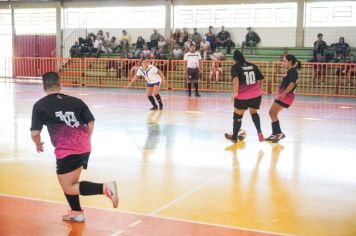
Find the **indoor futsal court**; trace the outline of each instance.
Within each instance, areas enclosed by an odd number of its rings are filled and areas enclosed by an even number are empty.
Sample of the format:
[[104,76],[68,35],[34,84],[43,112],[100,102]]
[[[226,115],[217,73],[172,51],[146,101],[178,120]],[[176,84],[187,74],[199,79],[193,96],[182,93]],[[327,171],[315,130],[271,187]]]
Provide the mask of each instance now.
[[[292,0],[288,2],[275,0],[258,1],[224,0],[219,3],[205,0],[189,1],[184,0],[80,1],[0,1],[0,236],[274,236],[285,235],[318,236],[356,236],[356,60],[356,1]],[[82,99],[95,118],[88,167],[70,186],[78,186],[79,194],[66,192],[60,186],[62,173],[58,174],[58,145],[86,143],[82,136],[63,136],[66,140],[53,146],[46,126],[41,131],[44,152],[37,153],[34,136],[34,103],[57,89],[58,83],[50,84],[47,72],[55,72],[61,79],[61,93]],[[241,130],[245,131],[245,137],[239,135],[236,144],[225,138],[236,127],[234,109],[246,85],[258,84],[254,75],[244,72],[250,60],[257,66],[264,78],[258,87],[263,95],[258,113],[264,138],[272,134],[270,107],[279,101],[284,81],[289,79],[290,91],[296,99],[277,115],[285,138],[275,142],[259,141],[255,121],[247,110],[243,116]],[[106,181],[116,181],[119,200],[117,209],[109,200],[114,196]],[[81,221],[73,207],[73,196],[78,196],[85,219]],[[212,47],[205,52],[206,42],[215,38],[225,37],[220,46]],[[237,77],[231,67],[242,63],[235,50],[243,52],[245,58]],[[164,105],[152,109],[150,96]],[[59,121],[73,129],[77,127],[58,116]],[[195,53],[201,56],[196,64],[189,62]],[[293,81],[288,71],[295,69],[298,74]],[[147,95],[150,90],[159,89],[160,98],[154,93]],[[91,187],[81,185],[83,180],[92,182]],[[90,127],[90,117],[83,121],[85,127]],[[260,40],[255,42],[251,32],[257,33]],[[194,38],[194,26],[202,36]],[[146,41],[139,48],[139,35]],[[68,209],[70,219],[61,219]],[[292,53],[297,60],[288,59]],[[100,183],[94,192],[94,183]],[[76,172],[74,168],[64,174]],[[233,81],[239,85],[236,91]],[[302,68],[297,70],[299,60]]]

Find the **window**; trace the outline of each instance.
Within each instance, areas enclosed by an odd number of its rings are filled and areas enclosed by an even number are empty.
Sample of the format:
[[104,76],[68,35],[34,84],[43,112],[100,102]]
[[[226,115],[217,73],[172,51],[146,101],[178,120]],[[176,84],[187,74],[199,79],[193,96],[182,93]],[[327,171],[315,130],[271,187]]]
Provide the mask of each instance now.
[[154,7],[117,7],[87,8],[66,8],[64,13],[65,19],[65,28],[77,28],[82,27],[89,28],[165,28],[165,6],[156,6]]
[[356,1],[345,1],[343,2],[315,2],[306,4],[306,26],[312,27],[319,26],[356,26]]
[[14,15],[15,21],[16,33],[21,34],[42,34],[46,33],[53,34],[56,32],[56,17],[55,8],[36,9],[15,9]]
[[267,27],[276,27],[287,26],[296,27],[296,19],[297,3],[279,3],[277,4],[247,4],[225,5],[211,5],[189,6],[174,6],[174,27],[178,28],[185,27],[206,27],[210,25],[216,26],[218,27],[223,25],[229,27],[244,27],[248,26]]

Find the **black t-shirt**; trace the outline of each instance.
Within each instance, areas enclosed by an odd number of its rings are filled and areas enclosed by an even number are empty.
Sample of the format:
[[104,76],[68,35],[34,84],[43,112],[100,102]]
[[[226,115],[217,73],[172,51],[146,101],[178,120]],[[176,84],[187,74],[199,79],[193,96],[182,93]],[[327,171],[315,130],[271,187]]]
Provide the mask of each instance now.
[[73,127],[77,127],[81,124],[86,124],[91,121],[95,120],[93,115],[90,111],[87,105],[81,100],[77,98],[70,96],[58,93],[54,94],[50,94],[36,102],[33,108],[31,130],[41,130],[44,125],[49,126],[49,125],[65,123],[69,126]]
[[258,67],[254,64],[247,62],[244,63],[238,63],[234,64],[231,68],[231,73],[232,79],[236,78],[237,76],[239,79],[239,89],[237,99],[248,99],[260,96],[262,95],[262,92],[259,83],[258,84],[257,81],[265,79],[264,78],[261,72]]
[[238,77],[239,79],[239,85],[247,85],[256,83],[256,81],[261,80],[265,79],[264,78],[258,67],[255,64],[247,62],[245,63],[237,63],[232,66],[231,71],[232,78]]
[[[288,86],[289,84],[293,82],[293,83],[297,83],[298,77],[298,73],[296,68],[294,67],[290,69],[289,69],[285,75],[284,76],[282,82],[280,86],[280,90],[284,91]],[[296,88],[296,86],[295,86],[291,92],[293,92]]]
[[227,31],[222,32],[224,31],[222,31],[218,33],[217,38],[222,41],[227,40],[225,39],[230,38],[230,33]]
[[31,131],[36,130],[42,130],[44,124],[46,125],[53,145],[55,149],[56,158],[60,159],[72,154],[78,154],[90,152],[91,148],[90,139],[90,135],[88,131],[88,127],[86,126],[90,121],[94,121],[94,117],[85,103],[81,100],[77,98],[59,93],[50,94],[36,102],[33,108],[32,115]]

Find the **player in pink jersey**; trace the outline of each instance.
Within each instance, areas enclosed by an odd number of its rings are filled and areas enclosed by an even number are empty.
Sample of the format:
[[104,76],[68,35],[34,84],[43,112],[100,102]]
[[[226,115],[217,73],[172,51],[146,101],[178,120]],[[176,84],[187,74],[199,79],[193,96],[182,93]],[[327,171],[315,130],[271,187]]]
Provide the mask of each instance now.
[[238,135],[238,131],[240,130],[242,122],[242,118],[246,110],[249,109],[251,116],[257,131],[258,137],[260,142],[264,140],[260,124],[260,118],[257,111],[260,107],[262,96],[262,92],[260,83],[264,78],[258,67],[254,64],[250,63],[246,61],[243,54],[239,51],[235,49],[233,57],[236,63],[232,66],[231,71],[231,75],[233,80],[234,88],[234,93],[233,97],[234,101],[233,128],[233,134],[229,134],[225,133],[225,138],[229,140],[234,143],[238,142],[237,141]]
[[43,75],[43,87],[47,95],[34,104],[32,113],[31,136],[34,143],[35,143],[37,152],[44,152],[43,143],[41,140],[41,133],[43,125],[47,126],[51,141],[55,149],[55,153],[57,161],[57,176],[60,184],[71,209],[68,213],[63,216],[63,220],[68,221],[84,222],[85,218],[83,211],[80,205],[79,195],[91,195],[104,194],[111,200],[114,207],[118,207],[118,198],[116,182],[112,181],[107,183],[95,183],[87,181],[79,181],[82,169],[87,169],[88,162],[91,149],[91,136],[93,132],[94,124],[94,117],[85,103],[80,99],[61,93],[61,83],[58,74],[54,72],[50,72]]
[[296,59],[294,55],[286,55],[284,59],[285,67],[287,71],[283,78],[282,82],[279,88],[278,95],[271,107],[269,112],[272,122],[272,135],[265,139],[265,141],[270,141],[274,143],[278,142],[286,136],[281,130],[279,121],[278,116],[279,112],[284,108],[288,108],[293,102],[295,98],[295,94],[294,92],[297,86],[298,76],[298,71],[301,67],[301,63]]

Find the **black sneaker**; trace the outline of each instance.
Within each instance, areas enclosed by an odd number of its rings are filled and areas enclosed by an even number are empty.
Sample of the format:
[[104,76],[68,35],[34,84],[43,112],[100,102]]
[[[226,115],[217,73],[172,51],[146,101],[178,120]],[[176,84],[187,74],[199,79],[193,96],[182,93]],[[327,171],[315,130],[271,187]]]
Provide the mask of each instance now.
[[224,135],[226,139],[231,141],[233,143],[237,143],[237,140],[234,140],[231,134],[225,133]]
[[281,133],[276,135],[275,136],[275,137],[272,141],[272,143],[277,143],[282,139],[286,137],[283,133]]
[[277,136],[273,134],[271,135],[267,138],[264,139],[264,141],[270,142],[274,140],[276,137]]
[[189,91],[188,94],[189,98],[191,95],[191,91]]
[[159,107],[155,106],[150,109],[151,111],[156,110],[158,110],[158,108]]
[[201,96],[197,91],[195,94],[195,97],[201,97]]

